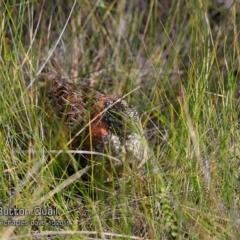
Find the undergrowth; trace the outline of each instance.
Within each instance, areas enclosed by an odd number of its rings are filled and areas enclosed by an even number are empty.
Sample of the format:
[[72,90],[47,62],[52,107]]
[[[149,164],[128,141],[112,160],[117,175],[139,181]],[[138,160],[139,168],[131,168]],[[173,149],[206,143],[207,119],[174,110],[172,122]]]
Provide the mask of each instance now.
[[[122,1],[49,1],[31,1],[1,1],[0,6],[1,10],[0,43],[0,75],[1,79],[0,108],[0,150],[1,154],[0,169],[0,180],[1,184],[0,199],[1,211],[18,209],[23,211],[29,208],[31,215],[15,212],[15,216],[5,216],[11,213],[0,215],[0,239],[213,239],[240,239],[239,224],[240,215],[239,194],[239,157],[238,104],[235,95],[239,74],[239,23],[240,9],[237,3],[230,6],[200,0],[156,1],[152,0]],[[83,83],[109,93],[117,94],[121,96],[134,90],[132,94],[127,95],[127,100],[138,110],[148,142],[154,153],[155,158],[144,179],[132,176],[121,179],[106,186],[80,180],[86,169],[80,169],[74,153],[70,151],[61,124],[53,123],[55,130],[45,121],[48,117],[43,106],[44,101],[38,77],[51,57],[56,57],[74,82]],[[41,214],[33,213],[37,206],[44,210]],[[55,213],[44,214],[44,211],[56,210]],[[22,222],[23,226],[16,226]]]

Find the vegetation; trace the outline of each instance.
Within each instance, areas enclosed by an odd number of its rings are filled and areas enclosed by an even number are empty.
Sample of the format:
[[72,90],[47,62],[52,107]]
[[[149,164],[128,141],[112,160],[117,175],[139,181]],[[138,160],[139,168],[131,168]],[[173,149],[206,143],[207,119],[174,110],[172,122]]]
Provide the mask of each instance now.
[[[1,88],[0,97],[0,183],[0,211],[9,210],[8,215],[15,212],[15,216],[0,216],[0,239],[240,239],[240,205],[239,201],[240,191],[239,173],[240,167],[239,152],[238,105],[235,93],[238,82],[240,58],[239,40],[240,22],[240,7],[237,3],[220,5],[217,1],[193,0],[164,1],[148,0],[124,1],[94,0],[58,1],[11,1],[3,0],[0,4],[1,23],[0,28],[0,84]],[[77,162],[72,152],[67,149],[67,141],[59,123],[54,136],[48,137],[51,132],[49,125],[45,125],[47,115],[44,109],[38,76],[44,69],[46,64],[53,56],[58,59],[63,67],[75,82],[81,82],[110,93],[115,93],[121,96],[128,93],[127,99],[139,112],[145,133],[156,159],[157,172],[150,169],[143,180],[136,177],[119,179],[118,183],[97,188],[93,181],[88,184],[80,179],[85,169],[76,169],[70,175],[68,162]],[[47,212],[56,209],[56,213]]]

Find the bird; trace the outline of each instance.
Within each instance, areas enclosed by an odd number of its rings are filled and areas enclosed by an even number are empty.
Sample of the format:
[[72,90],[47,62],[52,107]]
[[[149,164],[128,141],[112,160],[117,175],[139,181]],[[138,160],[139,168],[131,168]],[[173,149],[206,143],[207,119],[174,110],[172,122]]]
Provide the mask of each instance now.
[[[77,84],[71,82],[70,78],[60,66],[56,59],[51,59],[51,65],[50,69],[47,73],[42,75],[46,84],[46,111],[49,117],[56,119],[63,124],[63,131],[67,131],[70,138],[71,148],[98,152],[110,156],[107,161],[101,154],[93,158],[87,155],[84,158],[84,163],[91,166],[92,162],[96,163],[94,175],[99,175],[99,168],[103,169],[104,181],[108,181],[114,175],[121,175],[126,165],[132,169],[134,164],[139,170],[147,159],[146,150],[147,143],[143,133],[141,122],[137,110],[124,99],[114,94],[107,94],[101,91],[79,83]],[[97,164],[102,167],[96,167]]]

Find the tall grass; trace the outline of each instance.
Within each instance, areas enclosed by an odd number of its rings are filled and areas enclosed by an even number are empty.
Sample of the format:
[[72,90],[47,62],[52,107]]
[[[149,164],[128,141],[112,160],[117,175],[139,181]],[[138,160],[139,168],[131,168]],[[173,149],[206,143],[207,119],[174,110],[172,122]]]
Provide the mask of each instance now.
[[[196,239],[240,239],[239,226],[240,212],[239,197],[239,149],[238,110],[235,95],[239,73],[239,4],[235,3],[229,8],[204,1],[153,1],[93,1],[43,2],[34,1],[1,1],[0,6],[1,10],[0,41],[0,83],[2,90],[0,94],[0,157],[0,180],[1,184],[0,199],[1,207],[5,209],[16,208],[33,210],[37,205],[44,209],[57,209],[57,216],[46,216],[33,214],[20,216],[0,216],[0,239]],[[77,161],[67,146],[67,138],[60,123],[50,123],[44,108],[44,101],[39,84],[38,75],[45,64],[52,56],[57,57],[74,82],[83,82],[106,92],[123,95],[135,89],[128,97],[128,101],[137,108],[147,137],[156,159],[143,180],[136,176],[126,177],[111,185],[105,186],[97,185],[93,182],[86,183],[80,179],[86,169],[80,170]],[[26,221],[26,226],[14,226],[17,220]],[[49,220],[58,220],[60,225],[52,226]],[[6,220],[11,220],[12,224],[4,226]],[[30,221],[36,221],[33,227]],[[69,174],[69,167],[74,174]]]

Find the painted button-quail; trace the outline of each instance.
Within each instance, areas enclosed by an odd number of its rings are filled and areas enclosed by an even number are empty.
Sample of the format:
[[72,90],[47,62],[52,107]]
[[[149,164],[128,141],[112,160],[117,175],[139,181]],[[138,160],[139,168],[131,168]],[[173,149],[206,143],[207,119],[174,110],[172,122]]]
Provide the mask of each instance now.
[[[97,163],[94,168],[98,169],[97,164],[104,171],[104,179],[111,178],[113,172],[118,175],[122,173],[125,166],[132,168],[141,169],[148,157],[148,147],[142,131],[141,124],[136,109],[129,105],[127,101],[115,95],[109,95],[84,85],[71,83],[69,78],[54,59],[52,62],[52,66],[48,73],[43,75],[46,82],[46,103],[48,115],[57,119],[64,125],[64,131],[68,131],[69,133],[72,149],[85,150],[99,152],[109,156],[109,159],[101,155],[93,157],[85,156],[85,159],[89,160],[88,164]],[[93,173],[99,175],[99,169]]]

